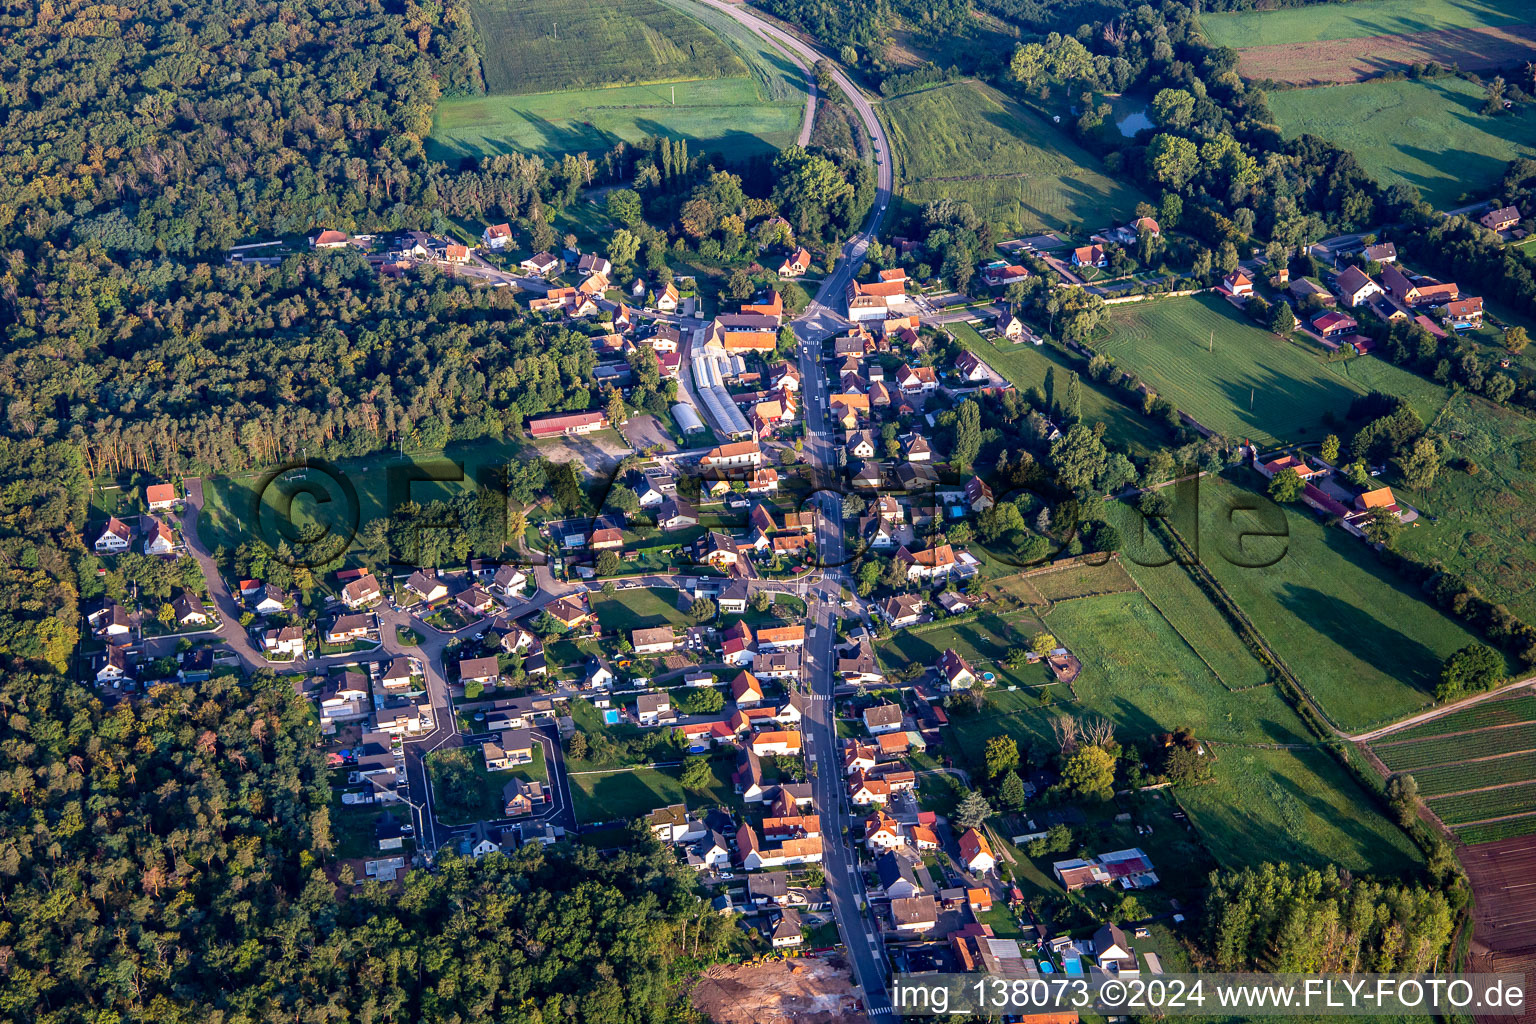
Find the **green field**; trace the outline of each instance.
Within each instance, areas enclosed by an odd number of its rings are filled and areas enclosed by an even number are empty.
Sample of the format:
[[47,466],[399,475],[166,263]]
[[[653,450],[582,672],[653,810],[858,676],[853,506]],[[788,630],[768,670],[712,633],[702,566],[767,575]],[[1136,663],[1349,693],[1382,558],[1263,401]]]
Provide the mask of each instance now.
[[1428,802],[1430,808],[1448,825],[1464,824],[1513,815],[1529,814],[1536,806],[1536,783],[1526,783],[1443,798],[1431,798]]
[[1095,228],[1129,219],[1142,196],[1129,186],[1109,176],[1093,156],[1073,142],[1068,133],[981,83],[964,81],[885,101],[882,105],[886,127],[897,162],[900,195],[918,206],[939,198],[969,201],[984,220],[1009,233],[1052,228]]
[[531,93],[619,84],[634,84],[685,79],[745,76],[747,68],[729,46],[693,18],[657,0],[614,0],[600,5],[577,4],[567,0],[473,0],[471,6],[475,27],[481,41],[482,65],[487,94]]
[[644,767],[592,773],[574,774],[569,776],[570,787],[578,821],[584,823],[625,820],[645,815],[655,809],[684,801],[684,791],[673,770]]
[[604,630],[618,630],[627,635],[630,630],[656,627],[664,625],[684,626],[694,624],[688,615],[677,607],[676,602],[679,591],[672,588],[618,590],[612,597],[594,591],[589,596],[590,605]]
[[1382,81],[1272,92],[1267,96],[1273,116],[1287,139],[1309,133],[1350,151],[1364,170],[1385,186],[1401,181],[1419,187],[1425,200],[1441,209],[1453,207],[1463,195],[1478,197],[1499,180],[1509,160],[1536,155],[1536,114],[1523,106],[1494,119],[1478,113],[1484,98],[1482,87],[1448,76],[1429,81]]
[[[1372,747],[1386,766],[1394,772],[1411,772],[1416,776],[1440,767],[1459,766],[1471,770],[1478,764],[1494,765],[1514,762],[1511,756],[1536,750],[1536,719],[1521,725],[1491,728],[1472,732],[1448,733],[1437,737],[1393,743],[1378,743]],[[1421,779],[1421,789],[1430,794],[1454,791],[1443,787],[1429,788]],[[1491,758],[1495,760],[1462,765],[1465,760]],[[1474,788],[1485,783],[1468,781],[1461,788]],[[1517,772],[1512,779],[1492,781],[1513,781],[1521,776]],[[1536,774],[1526,773],[1526,777],[1536,778]],[[1453,778],[1446,781],[1453,783],[1459,781]]]
[[1140,742],[1152,734],[1188,724],[1201,739],[1238,743],[1306,743],[1310,739],[1302,723],[1271,686],[1237,693],[1228,690],[1142,593],[1123,593],[1060,602],[1045,618],[1053,634],[1082,660],[1083,670],[1074,684],[1082,710],[1097,712],[1115,722],[1122,742]]
[[1237,49],[1279,43],[1296,43],[1465,28],[1478,28],[1529,22],[1529,6],[1526,0],[1354,0],[1348,3],[1321,3],[1273,11],[1248,11],[1226,14],[1204,14],[1199,23],[1211,44]]
[[[949,329],[965,348],[977,354],[1020,390],[1043,386],[1047,369],[1055,365],[1058,376],[1074,368],[1053,345],[1014,344],[1005,340],[985,340],[971,324],[962,322],[948,325]],[[1088,423],[1103,422],[1106,426],[1106,441],[1117,443],[1134,452],[1146,453],[1163,443],[1162,433],[1137,412],[1114,398],[1107,390],[1087,379],[1082,379],[1081,408],[1083,420]]]
[[1280,860],[1319,866],[1334,864],[1354,872],[1395,873],[1419,866],[1422,858],[1407,837],[1373,806],[1371,798],[1325,750],[1295,751],[1224,748],[1219,749],[1213,784],[1179,791],[1179,798],[1216,858],[1226,866],[1235,867]]
[[[1466,628],[1423,601],[1420,594],[1386,569],[1367,545],[1338,528],[1328,528],[1304,507],[1291,506],[1281,514],[1258,495],[1221,478],[1204,477],[1200,499],[1199,557],[1311,694],[1342,729],[1355,730],[1383,724],[1430,705],[1443,658],[1477,639]],[[1284,536],[1238,538],[1241,533],[1284,532]],[[1270,512],[1230,511],[1241,508],[1267,507]]]
[[[1536,421],[1462,392],[1454,398],[1434,426],[1450,447],[1451,463],[1440,471],[1433,486],[1422,494],[1405,491],[1406,498],[1428,515],[1400,539],[1401,549],[1425,560],[1437,560],[1465,578],[1489,600],[1504,605],[1526,621],[1536,620]],[[1473,475],[1461,467],[1474,462],[1478,471]]]
[[1135,374],[1152,389],[1204,425],[1234,439],[1248,438],[1263,444],[1322,436],[1323,414],[1331,412],[1341,417],[1360,390],[1329,368],[1317,351],[1301,342],[1283,340],[1254,326],[1226,301],[1211,294],[1128,304],[1112,309],[1110,333],[1094,341],[1094,348],[1113,357],[1120,368]]
[[1536,696],[1525,695],[1513,697],[1504,697],[1479,703],[1436,719],[1393,733],[1378,742],[1383,744],[1405,740],[1427,738],[1458,732],[1536,720]]

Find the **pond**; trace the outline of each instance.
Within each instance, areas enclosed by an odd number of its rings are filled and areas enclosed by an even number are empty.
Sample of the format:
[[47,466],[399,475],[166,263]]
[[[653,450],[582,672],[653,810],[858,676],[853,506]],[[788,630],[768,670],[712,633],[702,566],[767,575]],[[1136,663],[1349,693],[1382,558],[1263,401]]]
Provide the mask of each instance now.
[[1143,109],[1128,115],[1117,123],[1117,127],[1123,137],[1134,137],[1139,131],[1154,128],[1155,124]]

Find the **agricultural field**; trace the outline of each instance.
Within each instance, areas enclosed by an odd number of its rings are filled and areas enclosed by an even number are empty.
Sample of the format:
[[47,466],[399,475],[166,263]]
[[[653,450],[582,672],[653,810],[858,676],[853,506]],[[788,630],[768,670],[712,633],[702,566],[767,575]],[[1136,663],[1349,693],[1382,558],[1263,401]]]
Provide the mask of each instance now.
[[1467,71],[1504,67],[1523,59],[1536,36],[1532,29],[1529,5],[1517,0],[1357,0],[1348,4],[1320,4],[1274,11],[1205,15],[1200,25],[1211,42],[1239,50],[1239,69],[1246,77],[1306,84],[1360,80],[1421,62],[1455,63]]
[[1303,724],[1270,686],[1233,693],[1214,675],[1143,593],[1123,593],[1060,602],[1045,618],[1054,635],[1080,659],[1084,667],[1074,685],[1082,711],[1096,712],[1113,721],[1123,742],[1141,742],[1151,735],[1188,724],[1200,738],[1225,743],[1305,743],[1310,740]]
[[945,85],[885,101],[882,106],[898,169],[898,194],[917,206],[940,197],[966,201],[1001,231],[1021,233],[1045,229],[1093,229],[1128,219],[1143,196],[1106,173],[1096,158],[1073,142],[1066,132],[986,86],[972,80]]
[[1279,509],[1255,493],[1222,478],[1205,477],[1201,486],[1199,557],[1324,710],[1342,729],[1356,730],[1384,724],[1430,705],[1443,659],[1477,639],[1467,629],[1424,601],[1419,593],[1383,566],[1368,546],[1340,529],[1327,527],[1303,507]]
[[[722,13],[687,0],[622,0],[595,10],[559,0],[514,4],[507,0],[477,0],[474,16],[485,56],[486,96],[449,98],[438,106],[426,151],[438,160],[520,151],[551,157],[570,152],[602,152],[619,140],[636,141],[656,134],[689,139],[694,152],[719,152],[732,161],[776,150],[796,140],[807,100],[805,75],[791,60]],[[567,25],[565,38],[555,40],[555,25]]]
[[1474,84],[1449,76],[1424,81],[1398,80],[1281,91],[1269,94],[1269,105],[1278,125],[1287,139],[1308,133],[1351,151],[1363,169],[1385,186],[1404,181],[1419,188],[1425,200],[1442,209],[1453,207],[1463,195],[1480,196],[1500,178],[1509,160],[1536,155],[1536,114],[1523,107],[1494,119],[1480,114],[1484,91]]
[[1536,697],[1528,694],[1486,701],[1435,720],[1384,737],[1371,744],[1371,749],[1390,771],[1411,773],[1430,809],[1466,843],[1483,842],[1536,832],[1536,759]]
[[[947,327],[965,348],[977,354],[1021,391],[1034,387],[1042,388],[1047,370],[1054,366],[1058,375],[1075,368],[1051,345],[1014,344],[1005,340],[989,340],[982,337],[970,323],[959,322]],[[1163,443],[1162,432],[1137,412],[1115,398],[1108,390],[1085,378],[1081,390],[1081,408],[1083,420],[1088,423],[1103,422],[1106,426],[1106,441],[1123,447],[1134,453],[1146,453]]]
[[1320,866],[1334,864],[1357,873],[1394,874],[1420,866],[1422,858],[1410,840],[1374,806],[1373,798],[1323,749],[1297,751],[1219,747],[1213,784],[1179,791],[1179,798],[1216,859],[1229,868],[1277,860]]
[[[1400,541],[1401,549],[1422,559],[1437,560],[1472,583],[1488,600],[1505,605],[1522,619],[1536,618],[1536,423],[1523,415],[1462,392],[1451,401],[1434,425],[1450,446],[1450,463],[1440,471],[1433,486],[1422,494],[1405,491],[1405,497],[1427,514],[1418,527],[1405,532]],[[1468,472],[1467,463],[1475,464],[1476,473]]]
[[657,0],[618,0],[595,6],[556,0],[473,0],[471,6],[476,33],[480,36],[484,82],[487,94],[535,93],[613,85],[746,76],[748,68],[730,46],[695,19]]
[[1226,300],[1210,295],[1127,304],[1112,309],[1109,333],[1093,340],[1093,348],[1113,357],[1120,368],[1135,374],[1151,388],[1204,425],[1234,439],[1250,438],[1260,445],[1322,437],[1325,414],[1342,415],[1360,390],[1332,370],[1316,351],[1302,342],[1283,340],[1250,324]]

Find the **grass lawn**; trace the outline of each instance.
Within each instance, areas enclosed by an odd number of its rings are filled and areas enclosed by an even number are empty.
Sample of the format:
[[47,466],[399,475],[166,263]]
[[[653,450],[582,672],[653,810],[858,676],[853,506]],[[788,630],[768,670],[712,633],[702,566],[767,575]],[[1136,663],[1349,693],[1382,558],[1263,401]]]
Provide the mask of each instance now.
[[1433,486],[1422,494],[1404,490],[1404,498],[1429,515],[1402,533],[1400,549],[1424,559],[1437,559],[1472,583],[1491,601],[1507,605],[1514,614],[1528,621],[1536,618],[1536,421],[1461,392],[1451,402],[1435,426],[1450,446],[1453,466],[1472,461],[1479,469],[1475,475],[1449,465],[1440,471]]
[[548,775],[542,748],[535,743],[533,762],[513,769],[488,772],[479,746],[469,746],[436,751],[426,757],[438,816],[446,824],[457,825],[504,818],[503,788],[515,777],[548,783]]
[[[1199,556],[1322,707],[1343,728],[1353,730],[1383,724],[1429,705],[1443,659],[1476,639],[1468,630],[1425,602],[1419,593],[1383,566],[1365,543],[1337,528],[1329,529],[1304,507],[1286,508],[1283,521],[1251,511],[1229,511],[1243,505],[1252,508],[1264,502],[1257,494],[1223,479],[1208,477],[1203,480]],[[1257,532],[1285,531],[1286,536],[1273,538],[1252,535]],[[1237,537],[1242,530],[1251,533],[1245,541]]]
[[570,776],[569,780],[578,822],[603,822],[640,817],[657,808],[684,801],[684,791],[672,769],[659,769],[644,767]]
[[1318,41],[1492,26],[1529,22],[1529,7],[1525,0],[1354,0],[1347,4],[1318,4],[1280,10],[1201,15],[1200,25],[1211,43],[1236,49],[1270,44]]
[[692,625],[692,619],[675,605],[679,591],[665,588],[623,590],[609,597],[597,592],[590,593],[591,606],[604,630],[618,630],[627,635],[630,630],[656,627],[664,625],[683,626]]
[[[261,473],[205,478],[203,490],[205,505],[199,520],[199,536],[211,549],[221,546],[232,552],[241,544],[274,543],[279,535],[276,524],[283,520],[278,511],[285,494],[291,499],[290,518],[296,528],[342,540],[409,499],[421,503],[449,499],[475,489],[480,475],[498,466],[528,457],[529,446],[515,439],[458,442],[441,451],[406,454],[403,458],[389,451],[337,463],[337,475],[314,468],[301,480],[302,469],[289,472],[266,488],[259,511],[261,524],[252,521]],[[314,488],[319,494],[307,494],[298,488]]]
[[[1496,118],[1482,115],[1483,89],[1459,78],[1443,77],[1427,81],[1376,81],[1320,88],[1278,91],[1268,94],[1271,111],[1287,139],[1308,133],[1350,150],[1364,170],[1385,186],[1401,181],[1417,186],[1427,201],[1441,209],[1453,207],[1462,196],[1479,197],[1500,178],[1509,160],[1536,155],[1536,113],[1523,106]],[[1314,18],[1312,11],[1285,11]]]
[[1248,438],[1262,444],[1320,438],[1329,431],[1323,427],[1324,413],[1342,414],[1361,389],[1330,369],[1316,351],[1301,342],[1284,340],[1254,326],[1225,300],[1209,295],[1130,304],[1112,309],[1110,333],[1093,341],[1095,349],[1113,357],[1119,367],[1135,374],[1151,388],[1203,424],[1234,439]]
[[1230,868],[1277,860],[1320,866],[1336,864],[1351,871],[1390,874],[1417,867],[1423,860],[1409,839],[1373,805],[1372,799],[1326,751],[1280,751],[1228,748],[1219,748],[1214,783],[1180,791],[1179,798],[1216,859]]
[[970,202],[979,215],[1006,233],[1098,225],[1128,220],[1142,195],[1107,173],[1097,159],[1073,142],[1067,132],[981,83],[967,80],[884,101],[885,122],[897,162],[899,194],[917,206],[941,197]]
[[1053,634],[1082,660],[1083,670],[1074,684],[1082,710],[1097,712],[1113,721],[1123,742],[1140,742],[1152,734],[1186,724],[1193,727],[1197,736],[1220,742],[1261,743],[1299,743],[1310,738],[1299,719],[1270,686],[1237,693],[1228,690],[1143,594],[1126,592],[1059,603],[1046,618]]
[[1029,639],[1043,628],[1032,615],[1015,613],[1003,617],[986,611],[975,619],[957,625],[920,631],[902,630],[879,644],[878,651],[881,660],[888,670],[898,669],[914,662],[932,666],[946,648],[952,648],[968,662],[977,673],[999,670],[996,663],[1001,661],[1012,646],[1028,646]]
[[[965,348],[977,354],[1021,391],[1043,386],[1047,369],[1054,365],[1059,376],[1063,370],[1076,369],[1051,345],[1014,344],[1005,340],[985,340],[972,325],[963,322],[949,325],[949,329]],[[1086,423],[1103,422],[1106,426],[1106,439],[1138,453],[1148,452],[1164,443],[1163,433],[1138,413],[1115,398],[1105,389],[1085,378],[1082,382],[1081,395],[1082,416]]]
[[[388,804],[342,805],[338,792],[334,792],[329,810],[331,826],[335,844],[334,855],[341,859],[374,858],[385,855],[394,855],[400,851],[378,851],[375,825],[380,815],[387,810],[403,823],[410,821],[410,808],[403,804],[392,805]],[[411,842],[408,838],[404,855],[409,856]]]

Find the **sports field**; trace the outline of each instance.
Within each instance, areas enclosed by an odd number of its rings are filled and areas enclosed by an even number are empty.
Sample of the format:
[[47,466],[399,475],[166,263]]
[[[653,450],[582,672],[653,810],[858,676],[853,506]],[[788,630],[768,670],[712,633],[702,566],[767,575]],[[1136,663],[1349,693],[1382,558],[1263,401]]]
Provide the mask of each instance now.
[[[977,354],[1021,391],[1043,386],[1047,370],[1054,365],[1058,376],[1073,368],[1053,346],[984,339],[971,324],[961,322],[947,326],[964,347]],[[1161,433],[1141,415],[1113,397],[1103,387],[1083,378],[1081,392],[1082,419],[1088,423],[1103,422],[1106,426],[1106,440],[1139,453],[1148,452],[1166,441]]]
[[1326,751],[1252,749],[1219,747],[1213,784],[1180,790],[1178,797],[1215,857],[1225,866],[1238,867],[1280,860],[1319,866],[1334,864],[1357,873],[1393,874],[1419,866],[1423,860],[1411,841],[1375,807],[1372,799]]
[[1286,341],[1254,326],[1226,301],[1211,294],[1128,304],[1112,309],[1110,333],[1093,341],[1094,348],[1113,357],[1120,368],[1136,374],[1149,387],[1206,426],[1235,439],[1251,438],[1260,445],[1322,437],[1324,413],[1342,414],[1361,391],[1332,371],[1316,352],[1301,342]]
[[1479,196],[1500,178],[1509,160],[1536,155],[1536,115],[1523,106],[1498,117],[1482,116],[1483,89],[1461,79],[1444,77],[1428,81],[1385,81],[1273,92],[1268,97],[1273,115],[1287,139],[1310,133],[1350,151],[1364,169],[1385,186],[1401,181],[1418,187],[1427,201],[1441,209],[1453,207],[1462,195]]
[[[1199,557],[1315,699],[1340,727],[1353,731],[1384,724],[1430,705],[1443,658],[1478,639],[1461,625],[1424,601],[1418,592],[1388,571],[1365,543],[1337,528],[1328,528],[1304,507],[1291,506],[1282,512],[1255,493],[1220,478],[1206,477],[1201,481]],[[1263,537],[1255,534],[1279,532],[1285,536]],[[1233,511],[1245,507],[1269,511]]]
[[[1450,446],[1451,462],[1440,471],[1433,486],[1422,494],[1405,491],[1405,496],[1429,515],[1419,526],[1404,532],[1399,546],[1423,559],[1436,559],[1466,579],[1491,601],[1508,606],[1513,613],[1528,621],[1536,619],[1536,424],[1524,416],[1464,393],[1456,395],[1434,426]],[[1476,473],[1467,472],[1466,463],[1476,464]]]
[[1067,228],[1095,228],[1129,219],[1142,195],[1106,173],[1096,158],[1073,142],[1068,133],[985,85],[968,80],[885,101],[881,107],[897,164],[899,192],[906,200],[919,205],[940,197],[970,202],[980,216],[1006,233]]
[[1348,3],[1318,4],[1275,10],[1201,15],[1200,24],[1211,44],[1239,49],[1289,42],[1310,42],[1528,23],[1531,6],[1524,0],[1354,0]]

